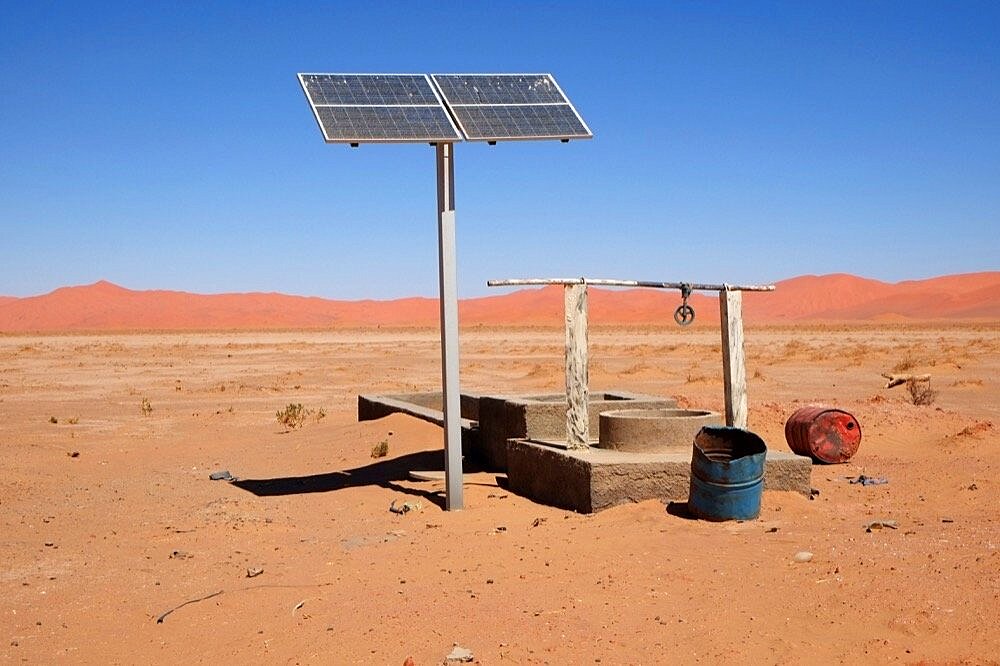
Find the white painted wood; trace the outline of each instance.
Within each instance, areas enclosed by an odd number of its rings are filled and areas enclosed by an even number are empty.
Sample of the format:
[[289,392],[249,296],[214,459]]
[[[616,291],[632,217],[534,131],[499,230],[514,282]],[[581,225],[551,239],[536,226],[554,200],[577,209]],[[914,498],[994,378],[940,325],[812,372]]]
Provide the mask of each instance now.
[[455,225],[453,144],[439,142],[436,147],[438,203],[440,318],[445,459],[446,511],[459,510],[464,508],[460,410],[458,314]]
[[567,447],[571,449],[588,448],[590,442],[588,409],[589,397],[588,342],[588,316],[587,285],[579,284],[566,284],[564,291],[565,313],[565,369],[567,404],[566,422],[567,426]]
[[726,424],[745,429],[748,423],[748,404],[742,312],[742,291],[725,289],[719,293],[720,301],[722,345]]

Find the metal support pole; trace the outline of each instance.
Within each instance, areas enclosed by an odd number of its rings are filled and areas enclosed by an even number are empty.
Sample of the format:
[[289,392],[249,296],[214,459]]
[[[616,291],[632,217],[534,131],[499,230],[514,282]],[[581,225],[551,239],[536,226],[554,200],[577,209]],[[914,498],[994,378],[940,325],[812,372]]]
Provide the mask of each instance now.
[[437,143],[436,151],[438,202],[439,277],[441,353],[442,357],[442,384],[444,427],[446,497],[446,511],[463,509],[463,479],[459,373],[459,345],[455,221],[453,143]]
[[565,328],[565,372],[567,401],[566,424],[567,445],[569,449],[587,449],[590,445],[589,422],[588,326],[587,284],[573,284],[564,286]]
[[727,425],[745,429],[748,423],[748,404],[743,325],[742,316],[742,292],[734,290],[724,289],[719,292],[720,304],[725,407]]

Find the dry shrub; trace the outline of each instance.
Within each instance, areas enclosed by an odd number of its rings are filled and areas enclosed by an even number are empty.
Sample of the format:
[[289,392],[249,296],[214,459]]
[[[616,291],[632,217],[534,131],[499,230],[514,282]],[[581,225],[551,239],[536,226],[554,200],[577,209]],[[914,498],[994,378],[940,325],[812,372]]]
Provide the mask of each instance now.
[[859,366],[870,357],[876,356],[877,352],[867,344],[861,343],[844,350],[839,356],[846,362],[845,367],[855,367]]
[[388,440],[384,439],[377,444],[372,447],[371,452],[371,457],[375,459],[380,458],[387,456],[389,449],[389,445]]
[[907,355],[904,359],[895,365],[891,370],[892,373],[898,373],[913,369],[918,365],[917,361],[911,356]]
[[289,403],[284,410],[277,410],[276,415],[277,421],[289,430],[293,430],[302,426],[309,414],[309,410],[305,409],[301,403]]
[[325,408],[321,407],[317,410],[306,408],[300,403],[289,403],[284,410],[280,410],[276,412],[276,420],[285,427],[286,431],[300,428],[306,423],[307,419],[312,418],[317,423],[326,416]]
[[913,379],[909,379],[906,384],[912,403],[919,406],[924,406],[931,405],[937,397],[937,391],[931,389],[929,381],[920,381]]
[[875,350],[869,345],[865,343],[858,343],[845,350],[842,355],[853,358],[862,359],[875,354]]
[[803,353],[809,349],[808,345],[798,340],[791,340],[785,344],[782,355],[783,357],[793,356],[799,353]]

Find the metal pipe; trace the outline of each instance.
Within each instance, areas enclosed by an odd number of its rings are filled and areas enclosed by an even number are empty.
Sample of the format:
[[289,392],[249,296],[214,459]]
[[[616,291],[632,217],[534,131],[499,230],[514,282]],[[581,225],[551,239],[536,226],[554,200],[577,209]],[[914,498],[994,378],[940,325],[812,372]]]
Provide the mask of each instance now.
[[580,284],[597,286],[654,288],[667,289],[680,289],[686,286],[692,290],[701,291],[756,291],[763,292],[776,290],[774,285],[755,285],[667,282],[628,280],[582,278],[536,278],[492,280],[487,281],[487,286],[492,287],[514,286],[567,285]]
[[454,173],[453,143],[440,142],[436,147],[438,206],[440,321],[445,458],[446,510],[459,510],[463,508],[463,469],[461,439],[459,369],[459,346],[455,224]]

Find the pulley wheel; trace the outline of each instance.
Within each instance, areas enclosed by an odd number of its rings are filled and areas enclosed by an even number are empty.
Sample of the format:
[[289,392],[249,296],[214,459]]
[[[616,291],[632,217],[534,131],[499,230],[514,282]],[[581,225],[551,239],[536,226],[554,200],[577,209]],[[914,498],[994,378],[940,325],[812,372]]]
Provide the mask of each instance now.
[[692,306],[686,304],[682,304],[674,311],[674,319],[677,324],[681,326],[688,326],[695,320],[695,312]]

